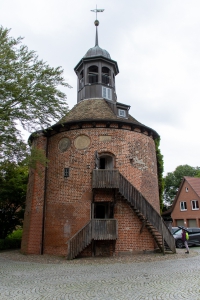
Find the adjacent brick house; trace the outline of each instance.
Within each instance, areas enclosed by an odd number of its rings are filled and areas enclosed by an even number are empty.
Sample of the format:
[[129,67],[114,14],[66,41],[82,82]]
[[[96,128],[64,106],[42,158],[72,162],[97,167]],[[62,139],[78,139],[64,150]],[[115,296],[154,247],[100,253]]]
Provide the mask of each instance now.
[[200,212],[199,208],[200,204],[200,178],[189,177],[185,176],[182,181],[177,194],[173,203],[171,210],[171,216],[173,221],[172,226],[177,227],[175,226],[196,227],[200,227]]
[[156,150],[154,140],[159,136],[154,130],[140,123],[128,113],[130,107],[117,101],[115,85],[115,77],[119,72],[117,62],[111,59],[110,54],[98,45],[97,21],[95,21],[96,29],[95,47],[91,48],[75,67],[78,80],[77,103],[71,111],[59,122],[52,126],[52,130],[46,130],[30,137],[33,146],[43,149],[49,160],[48,168],[41,167],[39,176],[34,170],[30,171],[21,251],[25,253],[66,255],[70,259],[78,256],[111,255],[121,253],[131,253],[140,251],[153,250],[158,247],[163,250],[165,240],[171,249],[175,252],[174,241],[160,216]]

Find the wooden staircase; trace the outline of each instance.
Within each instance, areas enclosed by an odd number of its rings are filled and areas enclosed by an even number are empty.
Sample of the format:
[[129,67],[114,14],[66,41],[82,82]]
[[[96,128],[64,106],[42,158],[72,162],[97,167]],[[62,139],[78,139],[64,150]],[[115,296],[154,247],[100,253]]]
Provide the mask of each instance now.
[[117,238],[117,220],[113,219],[92,219],[81,229],[68,241],[68,254],[67,258],[69,259],[73,259],[74,258],[89,245],[92,241],[93,240],[116,240]]
[[127,201],[144,225],[140,228],[142,232],[143,227],[146,226],[153,237],[159,249],[164,253],[169,250],[174,253],[176,253],[175,241],[173,236],[167,227],[162,218],[159,214],[153,207],[135,187],[121,174],[119,172],[119,189],[118,187],[119,192]]
[[[173,236],[167,227],[160,215],[144,197],[125,177],[116,170],[97,170],[93,170],[92,187],[95,188],[108,188],[116,189],[132,208],[142,222],[141,231],[146,227],[153,237],[158,247],[163,254],[167,251],[170,251],[176,253],[175,241]],[[117,239],[117,220],[113,219],[92,219],[68,241],[68,259],[73,259],[82,251],[94,240],[113,240]]]
[[67,259],[69,259],[69,260],[74,258],[84,249],[91,243],[92,239],[92,226],[91,221],[90,221],[71,238],[68,242],[68,254]]

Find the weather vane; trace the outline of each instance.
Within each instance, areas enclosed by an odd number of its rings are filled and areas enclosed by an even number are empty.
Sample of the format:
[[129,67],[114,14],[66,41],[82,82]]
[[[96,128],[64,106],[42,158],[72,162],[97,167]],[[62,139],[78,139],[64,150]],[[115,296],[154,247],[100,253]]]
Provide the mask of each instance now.
[[96,13],[96,21],[97,19],[97,13],[99,12],[103,12],[105,10],[103,9],[97,9],[97,5],[96,4],[96,9],[91,10],[91,11]]

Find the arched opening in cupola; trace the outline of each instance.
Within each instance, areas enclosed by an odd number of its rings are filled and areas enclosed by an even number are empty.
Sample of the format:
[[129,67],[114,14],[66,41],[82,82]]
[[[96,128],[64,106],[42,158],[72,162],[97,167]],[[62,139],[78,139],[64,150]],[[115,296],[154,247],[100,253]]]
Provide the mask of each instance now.
[[88,82],[91,84],[98,83],[98,67],[94,65],[93,65],[89,67],[88,70]]
[[107,67],[102,67],[102,83],[107,85],[111,83],[110,80],[110,72],[111,72],[109,68]]

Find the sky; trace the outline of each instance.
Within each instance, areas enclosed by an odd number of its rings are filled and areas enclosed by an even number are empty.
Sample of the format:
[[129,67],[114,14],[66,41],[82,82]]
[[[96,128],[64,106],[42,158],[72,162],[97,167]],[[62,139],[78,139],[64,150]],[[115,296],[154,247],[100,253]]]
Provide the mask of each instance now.
[[[87,51],[87,50],[95,45],[95,29],[94,22],[96,15],[91,10],[97,7],[106,10],[102,13],[97,14],[100,24],[98,28],[99,36],[99,46],[109,52],[113,60],[117,61],[120,73],[116,76],[116,89],[118,101],[131,106],[130,114],[140,122],[154,129],[161,137],[160,149],[164,159],[164,175],[175,170],[177,166],[187,164],[194,167],[200,166],[200,157],[199,152],[200,140],[199,136],[200,92],[200,0],[194,0],[101,0],[97,1],[88,0],[0,0],[0,18],[2,27],[11,28],[10,35],[16,38],[20,36],[24,37],[23,43],[27,45],[30,50],[35,50],[40,58],[47,62],[50,66],[55,67],[61,66],[64,70],[65,80],[74,88],[65,90],[70,110],[77,102],[77,80],[74,68]],[[25,139],[31,134],[25,132]]]

